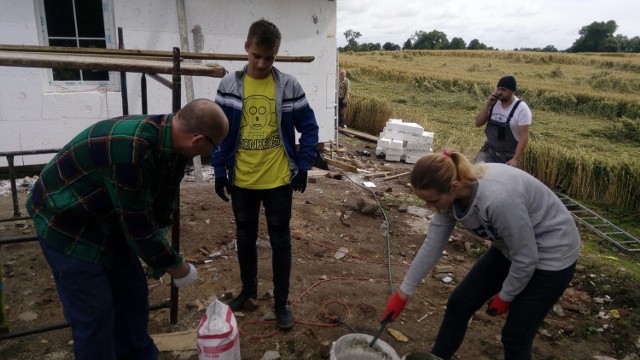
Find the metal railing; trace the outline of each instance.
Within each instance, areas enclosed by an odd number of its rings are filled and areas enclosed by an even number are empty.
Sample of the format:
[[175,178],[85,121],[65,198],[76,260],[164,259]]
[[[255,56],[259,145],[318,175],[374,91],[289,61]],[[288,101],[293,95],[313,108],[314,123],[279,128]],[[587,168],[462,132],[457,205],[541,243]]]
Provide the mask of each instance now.
[[[42,154],[58,153],[59,149],[47,149],[43,150],[0,152],[0,156],[5,156],[7,160],[13,206],[13,217],[0,219],[0,222],[22,220],[31,218],[21,214],[18,198],[18,191],[16,182],[15,157]],[[172,111],[177,112],[181,107],[181,82],[180,59],[180,50],[176,46],[173,50],[173,77],[171,82],[161,77],[150,74],[150,76],[172,90]],[[14,332],[9,332],[4,305],[0,311],[0,333],[0,340],[8,339],[65,328],[69,326],[66,322],[45,325],[40,327],[30,328]],[[170,324],[176,324],[178,320],[179,289],[171,284],[170,300],[149,306],[151,310],[166,308],[170,308]],[[37,241],[37,235],[26,236],[0,238],[0,246],[10,244]],[[171,227],[171,245],[177,253],[180,248],[180,221],[175,221]],[[128,102],[125,98],[127,94],[126,76],[121,76],[121,82],[123,102],[123,115],[129,114]],[[178,192],[173,213],[173,219],[180,219],[179,192]],[[143,113],[146,113],[146,80],[143,73],[142,81],[144,85],[143,90]],[[4,282],[0,276],[0,292],[4,297]],[[119,36],[123,33],[119,28]]]

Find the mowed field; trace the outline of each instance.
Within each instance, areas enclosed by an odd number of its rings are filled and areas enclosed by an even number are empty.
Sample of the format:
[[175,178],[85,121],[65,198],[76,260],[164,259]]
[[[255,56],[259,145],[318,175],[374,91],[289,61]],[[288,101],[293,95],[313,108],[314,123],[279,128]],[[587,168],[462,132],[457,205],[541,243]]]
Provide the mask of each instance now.
[[[350,53],[340,53],[339,67],[346,70],[352,85],[351,115],[357,112],[358,101],[374,99],[390,109],[390,117],[421,124],[427,130],[435,133],[434,151],[448,149],[461,151],[473,159],[484,141],[484,128],[475,128],[474,119],[501,76],[511,74],[517,78],[517,95],[529,105],[533,114],[529,145],[523,167],[552,187],[559,186],[569,190],[570,195],[591,205],[635,234],[640,235],[640,101],[640,54],[581,54],[462,50],[458,51],[413,51]],[[356,128],[377,135],[387,120],[377,118],[379,111],[372,109],[369,121],[358,119]],[[347,124],[356,121],[347,116]]]
[[640,143],[631,141],[612,141],[606,135],[625,118],[640,123],[640,54],[576,54],[462,50],[458,51],[423,51],[348,53],[340,53],[340,67],[348,70],[355,97],[374,96],[392,103],[394,117],[422,124],[427,130],[436,132],[436,148],[453,147],[474,153],[484,140],[483,128],[474,128],[473,119],[501,76],[509,74],[516,76],[518,84],[517,95],[528,103],[534,113],[531,134],[534,141],[542,140],[561,145],[569,150],[580,150],[595,157],[637,160],[640,156]]

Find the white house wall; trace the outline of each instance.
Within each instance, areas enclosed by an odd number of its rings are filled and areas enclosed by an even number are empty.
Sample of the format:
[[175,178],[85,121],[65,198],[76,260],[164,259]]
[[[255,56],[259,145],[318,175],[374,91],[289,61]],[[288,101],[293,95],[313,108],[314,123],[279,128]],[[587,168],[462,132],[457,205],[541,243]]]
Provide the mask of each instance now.
[[[184,0],[190,51],[233,54],[245,54],[244,43],[250,24],[261,17],[273,22],[279,27],[283,37],[279,55],[294,56],[315,56],[312,63],[289,63],[276,61],[275,66],[281,70],[295,75],[303,87],[320,125],[320,142],[327,142],[335,139],[336,27],[336,2],[327,0]],[[0,67],[0,151],[14,151],[59,148],[78,132],[96,121],[122,115],[121,92],[94,88],[82,91],[49,86],[47,69],[34,68]],[[125,49],[170,50],[180,46],[176,0],[112,0],[115,27],[122,27]],[[37,19],[34,2],[25,0],[0,0],[0,44],[40,45],[36,23]],[[148,110],[150,114],[171,112],[171,91],[151,78],[147,78],[148,94]],[[127,73],[129,114],[141,113],[140,73]],[[193,77],[195,98],[214,98],[220,78]],[[47,162],[51,155],[41,155],[16,159],[16,165]],[[247,61],[218,61],[228,71],[240,70]],[[182,77],[182,103],[186,103],[185,81]],[[6,166],[6,158],[0,158],[0,166]],[[199,35],[198,40],[194,45],[194,34]],[[170,81],[171,75],[162,75]]]

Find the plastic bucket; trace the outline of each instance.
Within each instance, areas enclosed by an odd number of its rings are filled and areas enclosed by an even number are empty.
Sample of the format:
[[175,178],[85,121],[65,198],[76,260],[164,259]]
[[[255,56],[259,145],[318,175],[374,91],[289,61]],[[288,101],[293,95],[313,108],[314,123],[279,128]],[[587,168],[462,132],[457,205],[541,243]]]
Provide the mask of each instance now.
[[333,343],[330,353],[330,360],[400,360],[399,356],[391,346],[382,340],[378,339],[372,347],[369,347],[369,343],[373,340],[373,336],[364,334],[349,334],[341,337]]

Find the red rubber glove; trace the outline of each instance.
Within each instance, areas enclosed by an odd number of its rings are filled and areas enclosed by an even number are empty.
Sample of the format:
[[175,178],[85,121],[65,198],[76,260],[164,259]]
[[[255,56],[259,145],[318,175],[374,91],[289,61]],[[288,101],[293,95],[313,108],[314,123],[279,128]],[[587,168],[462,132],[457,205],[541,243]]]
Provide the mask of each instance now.
[[389,299],[386,306],[386,311],[382,316],[380,320],[383,321],[390,316],[390,321],[394,321],[397,318],[404,308],[408,300],[401,298],[397,290]]
[[488,315],[493,316],[498,316],[507,312],[511,304],[511,302],[506,302],[501,299],[497,293],[493,298],[488,305],[486,312]]

